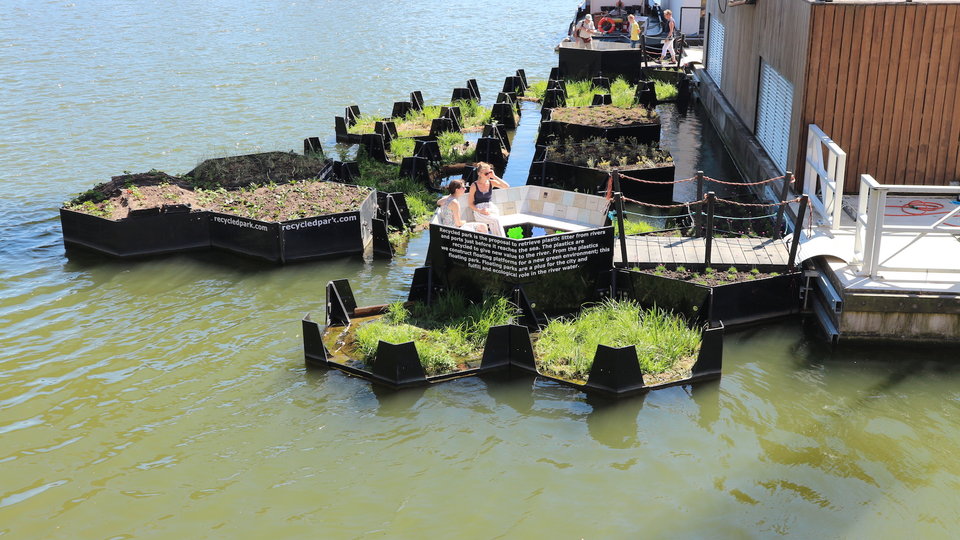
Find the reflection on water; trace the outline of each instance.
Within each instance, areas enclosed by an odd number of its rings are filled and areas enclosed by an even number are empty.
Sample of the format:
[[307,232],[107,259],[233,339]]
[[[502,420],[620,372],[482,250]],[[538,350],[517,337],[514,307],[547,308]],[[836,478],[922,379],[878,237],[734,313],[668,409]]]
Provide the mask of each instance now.
[[[702,386],[671,388],[617,403],[590,398],[573,389],[527,376],[497,375],[463,379],[411,391],[388,392],[342,373],[304,368],[299,319],[307,312],[320,313],[326,281],[348,276],[361,305],[401,299],[428,246],[423,234],[393,261],[347,258],[277,267],[213,252],[131,261],[107,261],[80,252],[65,258],[57,214],[61,200],[125,170],[189,171],[201,158],[249,151],[299,148],[303,137],[321,135],[332,148],[333,117],[354,102],[365,112],[383,111],[417,88],[431,101],[446,101],[451,88],[474,76],[488,98],[517,67],[542,78],[556,59],[552,50],[572,12],[567,1],[400,4],[377,1],[345,6],[338,2],[238,3],[217,0],[199,3],[14,3],[0,20],[0,103],[0,178],[0,478],[0,534],[15,538],[274,537],[442,536],[457,537],[635,537],[640,529],[648,536],[733,537],[791,534],[801,537],[946,536],[957,528],[958,369],[952,351],[889,347],[824,350],[793,320],[729,334],[722,380]],[[696,107],[684,116],[662,106],[664,141],[678,158],[678,179],[701,169],[719,179],[738,175]],[[508,180],[521,185],[530,163],[518,138],[536,133],[519,132]],[[676,198],[689,200],[688,184],[680,184]],[[535,124],[536,113],[524,115],[522,129]]]

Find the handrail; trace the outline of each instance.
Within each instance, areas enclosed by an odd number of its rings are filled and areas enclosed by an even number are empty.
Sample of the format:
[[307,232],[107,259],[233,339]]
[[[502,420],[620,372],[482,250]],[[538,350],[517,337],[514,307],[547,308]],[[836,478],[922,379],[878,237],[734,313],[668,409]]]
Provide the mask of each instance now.
[[[840,147],[815,124],[809,124],[808,132],[803,192],[809,194],[811,207],[814,212],[827,221],[832,231],[839,231],[841,223],[843,187],[845,174],[846,154]],[[824,159],[824,150],[828,155]]]
[[928,266],[906,267],[894,267],[881,264],[879,259],[881,241],[885,233],[917,233],[916,237],[907,244],[907,247],[930,233],[960,234],[960,228],[952,227],[946,224],[947,220],[960,215],[960,205],[946,213],[932,225],[921,226],[887,225],[884,221],[887,198],[890,193],[941,195],[960,195],[960,186],[925,186],[915,185],[881,184],[868,174],[861,174],[857,213],[853,263],[860,265],[860,275],[875,278],[880,269],[903,271],[953,272],[957,270],[929,268]]

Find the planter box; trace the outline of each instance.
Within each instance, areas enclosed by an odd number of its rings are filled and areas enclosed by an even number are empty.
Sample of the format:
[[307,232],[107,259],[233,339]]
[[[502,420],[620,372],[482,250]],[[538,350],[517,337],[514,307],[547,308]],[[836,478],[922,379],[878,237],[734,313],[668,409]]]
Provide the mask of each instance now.
[[172,253],[212,247],[273,262],[288,262],[349,254],[361,254],[372,240],[372,221],[376,212],[376,192],[371,191],[357,211],[311,217],[277,223],[266,222],[215,212],[185,212],[180,208],[150,209],[124,219],[115,221],[61,208],[61,218],[65,246],[79,246],[116,257],[131,257]]
[[343,355],[333,354],[325,343],[333,344],[343,328],[351,324],[351,317],[383,314],[387,306],[357,308],[347,279],[328,283],[326,290],[326,325],[315,322],[308,313],[302,320],[305,362],[308,367],[321,367],[337,369],[381,385],[396,389],[421,386],[462,377],[503,370],[531,373],[587,392],[615,398],[625,397],[667,387],[701,382],[718,378],[721,374],[723,325],[703,329],[700,349],[690,377],[647,386],[643,382],[635,346],[616,348],[599,346],[586,384],[542,374],[536,368],[533,343],[528,328],[517,325],[494,326],[489,330],[478,366],[436,376],[426,376],[414,342],[393,344],[381,341],[371,366],[361,366],[359,362],[349,363]]
[[[594,194],[605,192],[610,172],[599,169],[550,161],[533,162],[527,181],[527,185],[555,186],[562,189]],[[619,169],[621,176],[621,188],[624,195],[635,200],[657,204],[670,204],[673,200],[673,194],[675,166],[671,164],[658,167],[639,169]],[[622,176],[624,175],[656,183],[636,182]]]
[[600,137],[610,141],[625,137],[635,137],[640,143],[648,144],[660,141],[661,124],[659,121],[650,123],[638,124],[627,126],[601,127],[551,120],[547,122],[542,122],[540,132],[538,136],[538,144],[545,144],[547,138],[551,137],[564,138],[570,138],[576,141],[581,141],[595,137]]
[[155,255],[210,248],[210,241],[207,213],[202,211],[196,212],[168,211],[158,208],[117,221],[61,208],[60,215],[65,247],[80,247],[121,258]]
[[697,319],[706,322],[722,324],[728,327],[755,323],[801,312],[800,291],[802,272],[797,271],[777,276],[710,287],[686,281],[640,272],[619,270],[616,278],[618,289],[629,291],[628,295],[646,307],[656,305],[683,315],[690,320]]
[[701,346],[689,377],[645,386],[640,368],[635,346],[619,347],[598,346],[587,381],[582,383],[545,374],[537,370],[531,353],[529,359],[521,357],[515,360],[512,365],[547,379],[590,393],[612,398],[622,398],[674,386],[699,383],[720,378],[722,369],[723,325],[703,329],[701,336]]

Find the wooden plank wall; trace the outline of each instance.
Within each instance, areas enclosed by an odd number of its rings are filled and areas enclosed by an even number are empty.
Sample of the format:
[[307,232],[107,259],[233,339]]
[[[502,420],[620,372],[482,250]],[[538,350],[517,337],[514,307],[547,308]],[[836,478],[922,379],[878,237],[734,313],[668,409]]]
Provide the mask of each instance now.
[[[773,67],[794,86],[794,105],[792,119],[792,126],[800,126],[809,43],[811,3],[805,0],[762,0],[753,5],[726,7],[724,12],[720,12],[717,2],[707,1],[708,13],[724,24],[724,52],[721,90],[745,125],[753,132],[756,128],[757,98],[761,58]],[[805,131],[803,139],[793,136],[788,151],[788,168],[797,170],[796,161],[789,156],[795,156],[798,148],[805,145]]]
[[794,128],[794,136],[799,138],[795,158],[800,165],[805,157],[806,125],[816,123],[848,153],[844,192],[858,193],[860,173],[872,174],[880,183],[919,185],[946,185],[960,179],[960,9],[959,3],[915,3],[824,3],[811,5],[809,57],[801,123]]

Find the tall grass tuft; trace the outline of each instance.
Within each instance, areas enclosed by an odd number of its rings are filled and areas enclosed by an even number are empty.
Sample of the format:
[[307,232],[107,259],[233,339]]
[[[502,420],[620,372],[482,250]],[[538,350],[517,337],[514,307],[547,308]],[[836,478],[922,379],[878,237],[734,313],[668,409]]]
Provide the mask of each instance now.
[[397,344],[414,341],[423,366],[428,375],[435,375],[456,370],[460,360],[478,356],[491,326],[512,323],[517,309],[504,298],[487,297],[482,304],[471,303],[461,293],[451,292],[440,297],[431,305],[416,302],[408,309],[402,301],[390,304],[382,318],[362,324],[355,331],[356,349],[367,362],[375,357],[379,340]]
[[540,100],[544,98],[547,87],[548,81],[546,80],[538,80],[531,83],[530,84],[527,89],[524,93],[525,96]]
[[398,138],[390,141],[390,153],[398,160],[403,160],[401,158],[413,156],[415,147],[415,139],[411,138]]
[[665,100],[675,99],[678,94],[678,90],[677,86],[663,81],[655,80],[654,82],[657,99],[662,101]]
[[612,347],[635,346],[641,371],[652,374],[666,371],[685,358],[690,358],[697,354],[700,344],[700,331],[688,327],[683,319],[658,308],[645,310],[633,301],[608,300],[584,310],[574,319],[556,319],[550,322],[540,335],[535,347],[538,366],[544,372],[575,380],[585,380],[589,374],[597,348],[601,344]]

